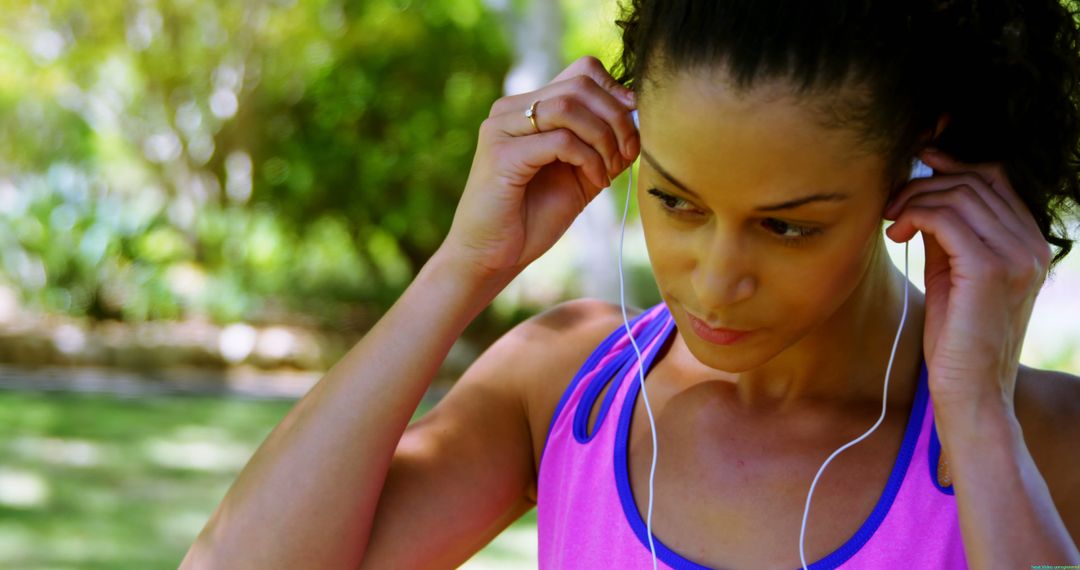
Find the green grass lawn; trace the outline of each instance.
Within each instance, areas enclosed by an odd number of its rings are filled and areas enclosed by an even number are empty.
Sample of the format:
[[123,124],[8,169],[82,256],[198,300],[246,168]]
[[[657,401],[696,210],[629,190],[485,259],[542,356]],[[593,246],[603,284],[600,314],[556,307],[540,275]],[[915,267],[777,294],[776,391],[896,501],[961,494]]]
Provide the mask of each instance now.
[[[250,400],[206,396],[124,397],[97,394],[0,392],[0,568],[36,569],[53,568],[175,568],[251,454],[293,405],[292,401]],[[463,567],[474,570],[535,567],[535,509],[514,524]],[[429,409],[423,404],[415,417]]]

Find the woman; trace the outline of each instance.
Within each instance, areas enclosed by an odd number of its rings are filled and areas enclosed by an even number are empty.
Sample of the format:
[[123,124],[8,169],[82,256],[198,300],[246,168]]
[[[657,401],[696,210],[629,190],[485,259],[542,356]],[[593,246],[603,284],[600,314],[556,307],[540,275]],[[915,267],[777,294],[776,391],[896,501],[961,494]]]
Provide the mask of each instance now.
[[[919,2],[777,3],[635,0],[623,16],[622,72],[616,81],[594,58],[582,58],[536,92],[500,98],[481,127],[474,163],[451,228],[439,251],[375,328],[302,399],[255,453],[190,550],[183,567],[260,568],[451,568],[463,562],[524,513],[538,505],[542,568],[653,567],[714,568],[1022,567],[1080,562],[1080,479],[1074,461],[1080,426],[1080,378],[1019,365],[1019,353],[1034,299],[1051,265],[1068,253],[1072,242],[1058,233],[1060,208],[1080,200],[1076,155],[1080,124],[1075,92],[1080,62],[1075,21],[1058,2]],[[620,307],[585,298],[560,304],[514,328],[485,351],[437,406],[413,425],[407,425],[451,343],[501,289],[552,245],[592,198],[641,155],[638,196],[648,250],[663,302],[624,321]],[[921,230],[926,246],[926,294],[909,293],[910,311],[894,356],[890,353],[905,301],[904,276],[887,260],[881,218],[895,222],[884,233],[902,243]],[[829,453],[863,433],[880,414],[884,394],[889,412],[876,430],[834,460],[817,483],[804,541],[800,534],[808,486]],[[655,510],[648,496],[653,443],[638,379],[644,381],[656,428]],[[933,168],[934,176],[907,182],[915,157]],[[645,359],[641,375],[624,328],[629,325]],[[651,512],[651,536],[642,528],[647,506]],[[628,112],[640,111],[640,135]]]

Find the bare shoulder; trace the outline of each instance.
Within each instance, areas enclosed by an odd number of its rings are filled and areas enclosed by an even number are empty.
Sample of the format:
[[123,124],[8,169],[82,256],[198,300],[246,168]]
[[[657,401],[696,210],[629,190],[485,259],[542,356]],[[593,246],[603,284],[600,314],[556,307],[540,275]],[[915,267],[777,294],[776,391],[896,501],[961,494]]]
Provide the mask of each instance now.
[[[476,358],[435,406],[406,428],[399,441],[381,492],[369,540],[364,555],[365,568],[414,568],[457,567],[535,505],[536,472],[533,452],[538,416],[546,406],[544,385],[567,383],[574,360],[589,349],[588,344],[606,328],[615,329],[604,302],[581,300],[563,303],[525,321],[503,334]],[[453,513],[453,525],[446,525],[446,513]]]
[[[535,315],[520,325],[518,333],[524,340],[549,342],[557,340],[566,341],[565,335],[587,333],[591,332],[598,326],[602,327],[612,322],[622,322],[620,306],[600,299],[586,297],[561,302]],[[627,306],[627,314],[630,319],[641,313],[640,309]]]
[[[593,298],[580,298],[560,303],[531,318],[518,327],[517,342],[522,353],[520,376],[522,380],[521,397],[526,410],[532,436],[534,471],[538,469],[540,457],[556,407],[572,378],[600,343],[624,322],[620,305]],[[641,314],[642,310],[627,306],[626,310],[628,320]],[[534,503],[536,499],[535,479],[529,494]]]
[[1038,369],[1020,365],[1015,398],[1016,411],[1026,443],[1039,470],[1046,482],[1058,511],[1075,541],[1080,541],[1080,473],[1075,462],[1077,444],[1080,440],[1080,377],[1065,372]]
[[[1080,377],[1065,372],[1033,368],[1021,364],[1018,373],[1015,401],[1017,416],[1025,433],[1026,438],[1030,435],[1040,435],[1039,442],[1053,443],[1055,439],[1069,435],[1080,435]],[[1027,434],[1029,428],[1037,433]]]

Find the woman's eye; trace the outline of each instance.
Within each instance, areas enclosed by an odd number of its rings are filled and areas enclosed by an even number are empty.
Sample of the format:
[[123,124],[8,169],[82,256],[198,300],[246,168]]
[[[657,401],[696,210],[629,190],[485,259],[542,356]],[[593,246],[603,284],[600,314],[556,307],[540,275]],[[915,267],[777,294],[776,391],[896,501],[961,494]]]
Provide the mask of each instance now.
[[[803,244],[807,240],[822,233],[822,229],[793,224],[773,218],[764,219],[762,223],[767,229],[768,233],[777,237],[782,245],[794,246]],[[661,202],[661,207],[670,214],[677,216],[692,215],[696,213],[694,208],[685,200],[661,191],[655,188],[651,188],[647,192]]]
[[692,213],[693,208],[688,210],[678,208],[682,205],[689,205],[689,203],[682,199],[663,192],[655,188],[651,188],[647,192],[655,197],[661,202],[661,206],[666,210],[673,213],[678,214]]
[[813,236],[822,232],[819,228],[814,228],[792,224],[776,219],[770,218],[763,221],[764,224],[769,227],[771,232],[777,235],[785,245],[798,245]]

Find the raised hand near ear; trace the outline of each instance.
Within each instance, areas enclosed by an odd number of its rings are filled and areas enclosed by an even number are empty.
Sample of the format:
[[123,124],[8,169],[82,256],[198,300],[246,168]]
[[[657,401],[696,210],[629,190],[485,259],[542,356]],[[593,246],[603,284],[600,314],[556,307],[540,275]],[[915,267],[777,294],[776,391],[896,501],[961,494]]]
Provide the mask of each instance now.
[[610,180],[630,165],[639,150],[638,135],[628,112],[637,106],[632,92],[615,81],[598,59],[587,55],[574,62],[548,84],[532,92],[502,97],[493,103],[489,117],[481,124],[472,168],[449,232],[440,249],[469,271],[481,276],[513,277],[550,248],[596,195],[610,185]]
[[923,151],[920,158],[935,171],[934,177],[913,179],[886,207],[885,217],[896,221],[885,233],[896,242],[905,242],[921,230],[926,250],[925,282],[926,304],[924,344],[931,394],[939,421],[944,413],[973,414],[992,405],[1015,418],[1014,397],[1020,352],[1035,299],[1045,279],[1051,257],[1050,248],[1027,207],[1016,194],[999,163],[964,164],[942,152]]

